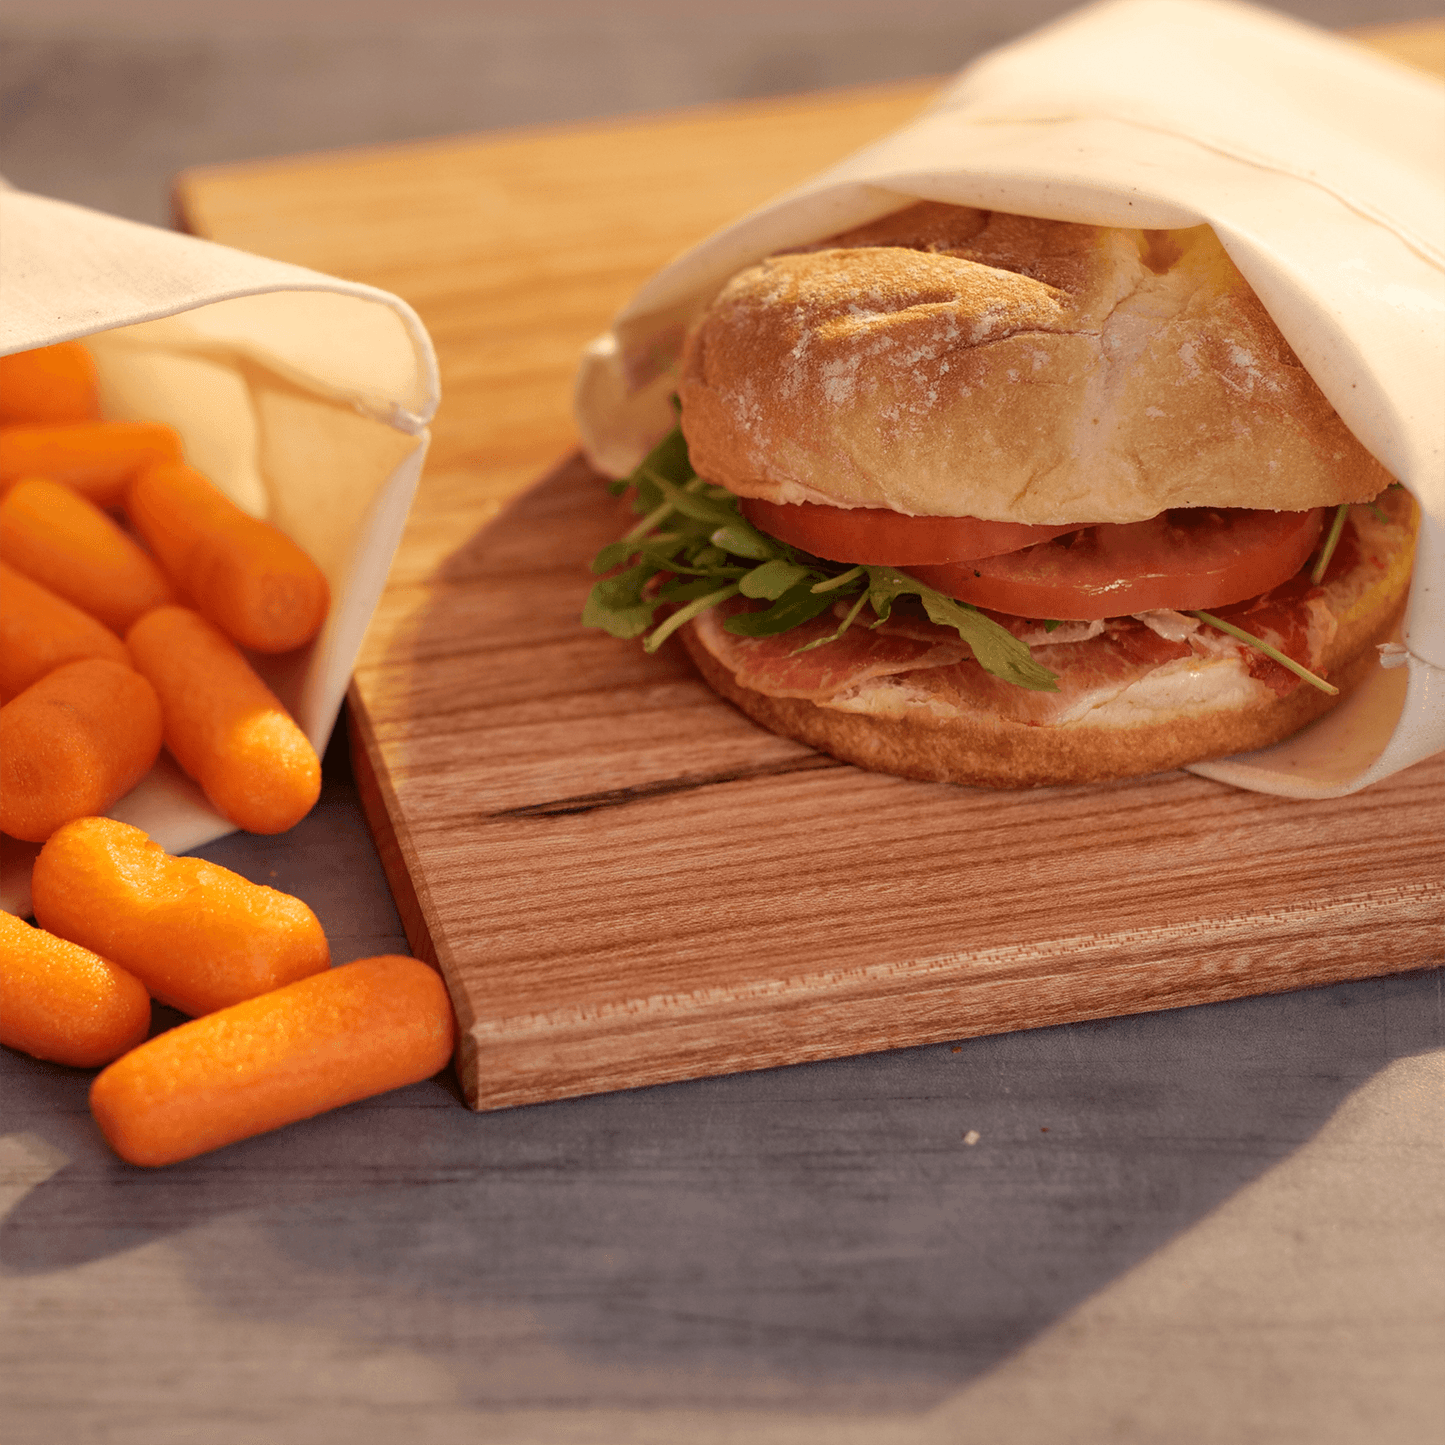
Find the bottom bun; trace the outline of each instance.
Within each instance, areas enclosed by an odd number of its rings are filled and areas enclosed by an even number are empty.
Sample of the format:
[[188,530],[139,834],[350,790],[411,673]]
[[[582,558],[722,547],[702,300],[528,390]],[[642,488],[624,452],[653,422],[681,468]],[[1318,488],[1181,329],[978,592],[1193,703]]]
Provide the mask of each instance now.
[[[1347,573],[1310,592],[1329,639],[1317,647],[1310,665],[1339,689],[1339,697],[1302,682],[1283,695],[1251,672],[1260,655],[1215,645],[1209,655],[1177,658],[1148,669],[1111,693],[1080,691],[1083,700],[1053,723],[1027,719],[1030,705],[1053,706],[1050,694],[1029,694],[986,679],[973,661],[922,664],[879,676],[868,676],[823,698],[767,692],[766,676],[714,614],[705,614],[680,631],[685,646],[709,686],[767,729],[864,768],[914,779],[1003,788],[1117,780],[1270,746],[1329,711],[1379,665],[1376,645],[1390,639],[1402,615],[1408,589],[1416,517],[1402,492],[1384,527],[1353,508],[1362,546]],[[1069,668],[1092,672],[1103,637],[1035,651],[1059,676],[1064,694],[1074,687]]]

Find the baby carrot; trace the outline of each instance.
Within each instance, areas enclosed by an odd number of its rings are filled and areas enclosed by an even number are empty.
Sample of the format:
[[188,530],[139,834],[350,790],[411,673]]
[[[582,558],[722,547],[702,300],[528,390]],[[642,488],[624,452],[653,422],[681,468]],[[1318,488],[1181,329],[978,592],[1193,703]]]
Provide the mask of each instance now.
[[0,1043],[49,1061],[82,1068],[102,1067],[144,1041],[151,1022],[150,998],[137,978],[87,949],[32,926],[12,914],[0,910]]
[[43,476],[66,484],[99,506],[108,507],[120,504],[126,486],[139,469],[156,461],[182,460],[182,445],[174,429],[159,423],[139,421],[94,421],[52,426],[20,425],[0,427],[0,492],[17,480],[29,476]]
[[347,964],[159,1035],[106,1069],[91,1085],[91,1110],[112,1148],[130,1163],[152,1166],[173,1163],[426,1078],[445,1066],[453,1047],[455,1026],[446,988],[437,974],[416,959],[384,955]]
[[81,342],[72,341],[0,357],[0,424],[21,423],[60,424],[100,419],[95,363]]
[[0,502],[0,560],[45,586],[120,634],[145,612],[176,599],[168,582],[144,551],[99,508],[56,481],[30,477],[17,483]]
[[0,831],[25,841],[42,842],[71,819],[103,812],[133,788],[156,761],[162,739],[161,710],[154,689],[137,671],[109,659],[82,659],[57,668],[0,708]]
[[184,771],[196,781],[219,812],[245,830],[266,835],[293,827],[314,806],[320,792],[320,765],[310,742],[233,644],[196,612],[180,607],[163,607],[149,613],[131,628],[126,638],[136,667],[155,685],[163,710],[165,743]]
[[195,608],[241,646],[267,653],[286,652],[310,640],[323,624],[330,604],[326,577],[306,553],[284,532],[241,511],[201,473],[181,463],[162,463],[143,469],[129,486],[125,503],[128,515],[170,577],[188,597]]
[[230,1006],[330,967],[329,946],[317,918],[301,900],[259,884],[203,859],[170,856],[140,829],[108,818],[85,817],[57,830],[42,849],[32,873],[32,896],[37,922],[56,934],[91,949],[135,974],[155,998],[194,1016]]
[[62,664],[88,657],[104,657],[129,667],[131,657],[120,638],[89,615],[12,568],[0,562],[0,702],[8,700]]

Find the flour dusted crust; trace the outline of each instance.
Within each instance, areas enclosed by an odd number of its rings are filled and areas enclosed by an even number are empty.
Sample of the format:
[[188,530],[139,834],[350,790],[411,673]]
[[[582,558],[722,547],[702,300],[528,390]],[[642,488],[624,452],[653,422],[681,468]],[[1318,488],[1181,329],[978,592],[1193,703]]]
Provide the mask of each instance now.
[[683,428],[697,472],[742,496],[1042,524],[1138,521],[1170,508],[1210,506],[1296,510],[1375,497],[1391,479],[1345,428],[1207,226],[1172,233],[1110,229],[923,203],[804,251],[775,255],[733,277],[695,328],[686,349],[680,393]]
[[709,646],[711,627],[692,622],[679,635],[708,685],[762,726],[866,769],[922,780],[1008,788],[1116,780],[1252,750],[1281,741],[1332,708],[1379,665],[1375,645],[1390,639],[1402,616],[1409,586],[1417,514],[1407,494],[1395,491],[1387,495],[1383,523],[1356,507],[1353,521],[1362,538],[1362,560],[1323,592],[1334,629],[1318,665],[1340,691],[1340,699],[1304,684],[1282,698],[1250,676],[1241,658],[1224,656],[1199,663],[1166,663],[1117,697],[1060,726],[1037,725],[958,705],[930,692],[928,670],[872,678],[850,694],[817,703],[797,697],[773,696],[743,685]]

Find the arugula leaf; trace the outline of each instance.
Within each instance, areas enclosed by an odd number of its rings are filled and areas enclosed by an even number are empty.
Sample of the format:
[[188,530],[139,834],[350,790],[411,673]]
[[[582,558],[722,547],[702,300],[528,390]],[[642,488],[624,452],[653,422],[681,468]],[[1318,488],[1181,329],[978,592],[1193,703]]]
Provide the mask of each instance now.
[[657,597],[665,602],[691,601],[708,594],[718,588],[720,581],[726,581],[730,574],[733,581],[745,575],[741,568],[723,569],[693,577],[675,576],[661,583],[657,589]]
[[867,569],[862,565],[858,565],[837,576],[832,577],[825,581],[815,584],[813,591],[817,593],[829,592],[841,589],[863,575]]
[[682,485],[695,475],[680,428],[675,426],[648,454],[631,476],[609,483],[609,491],[614,495],[622,495],[629,486],[636,486],[643,477],[660,477]]
[[805,580],[782,592],[770,608],[760,612],[740,612],[729,617],[724,623],[725,630],[741,636],[761,636],[778,634],[810,620],[830,608],[834,599],[829,595],[820,596],[813,593],[809,581]]
[[1342,533],[1344,525],[1349,513],[1349,503],[1341,503],[1337,507],[1323,546],[1311,574],[1311,582],[1317,586],[1321,584]]
[[589,593],[582,615],[583,625],[603,629],[616,638],[629,639],[640,636],[651,624],[658,602],[644,600],[641,592],[656,570],[645,562],[623,572],[598,582]]
[[740,585],[740,592],[749,598],[775,600],[779,599],[789,590],[809,576],[807,568],[782,558],[775,557],[754,568],[745,575]]
[[736,594],[738,589],[735,583],[698,598],[673,614],[644,641],[644,651],[654,653],[670,635],[695,616]]
[[778,557],[778,544],[740,517],[737,521],[719,528],[710,537],[712,544],[736,555],[757,561],[764,561]]
[[734,503],[725,503],[705,495],[700,489],[694,490],[690,484],[682,488],[660,476],[654,479],[664,498],[683,517],[705,523],[711,528],[724,529],[740,519]]
[[1032,690],[1058,691],[1057,675],[1033,660],[1028,646],[973,606],[948,597],[896,569],[868,567],[870,597],[877,613],[880,593],[885,597],[889,608],[900,595],[917,595],[931,621],[939,625],[953,627],[967,644],[984,670],[1012,684]]
[[839,640],[853,623],[868,599],[868,595],[866,591],[860,593],[852,606],[834,633],[806,644],[795,650],[795,656]]
[[1020,687],[1057,691],[1056,675],[1033,661],[1027,646],[975,607],[953,600],[894,568],[836,563],[807,554],[759,531],[743,517],[732,494],[695,476],[680,429],[674,429],[618,488],[634,488],[633,509],[643,518],[624,538],[600,549],[592,570],[603,575],[589,593],[582,621],[622,639],[647,633],[662,607],[683,604],[648,635],[644,645],[649,653],[694,616],[738,594],[771,603],[766,609],[734,613],[723,625],[737,636],[767,636],[785,632],[821,615],[841,599],[852,599],[849,610],[835,633],[800,646],[799,652],[839,640],[867,605],[875,613],[875,627],[888,619],[894,602],[901,596],[916,596],[932,621],[955,629],[984,669]]

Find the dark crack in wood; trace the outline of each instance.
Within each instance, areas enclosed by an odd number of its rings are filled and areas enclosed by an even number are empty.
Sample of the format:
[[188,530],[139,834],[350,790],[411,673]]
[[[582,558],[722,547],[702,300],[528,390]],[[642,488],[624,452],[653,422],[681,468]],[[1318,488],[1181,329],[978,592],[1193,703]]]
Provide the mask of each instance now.
[[785,762],[707,774],[687,774],[630,786],[517,807],[482,815],[488,820],[549,818],[583,813],[601,809],[625,806],[632,803],[713,786],[804,772],[845,768],[852,766],[825,755],[818,754]]

